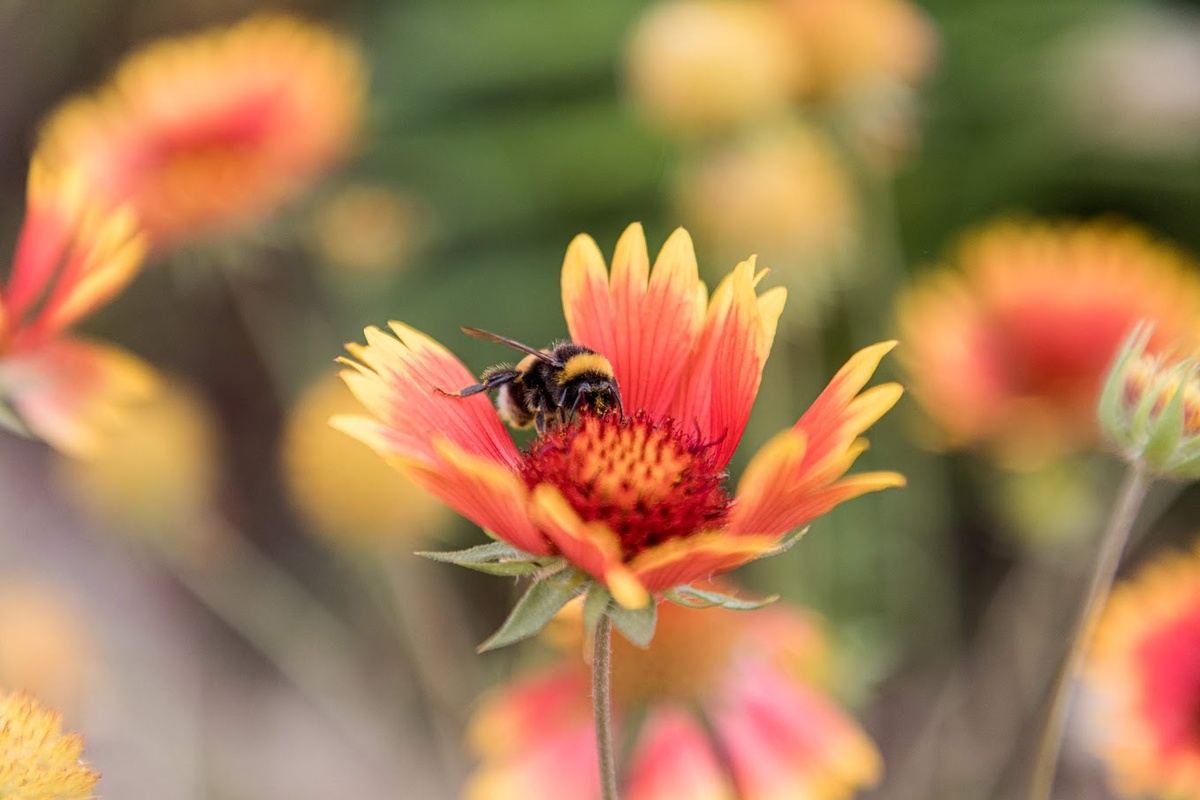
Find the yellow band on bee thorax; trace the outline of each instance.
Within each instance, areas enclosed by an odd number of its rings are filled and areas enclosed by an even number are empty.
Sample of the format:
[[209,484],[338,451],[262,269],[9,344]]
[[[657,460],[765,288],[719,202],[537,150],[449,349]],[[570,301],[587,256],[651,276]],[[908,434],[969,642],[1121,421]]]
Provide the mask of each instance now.
[[584,374],[592,373],[611,379],[613,373],[611,365],[607,358],[597,353],[580,353],[569,358],[562,369],[556,374],[555,379],[559,385],[563,385]]

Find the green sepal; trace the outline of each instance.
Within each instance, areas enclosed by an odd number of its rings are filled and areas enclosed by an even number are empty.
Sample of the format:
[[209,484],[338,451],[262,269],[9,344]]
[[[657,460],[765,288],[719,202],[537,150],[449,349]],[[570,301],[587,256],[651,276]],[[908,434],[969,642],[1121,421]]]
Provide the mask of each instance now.
[[761,553],[753,560],[758,560],[779,555],[790,550],[810,529],[806,527],[784,539],[774,547]]
[[589,653],[593,650],[595,631],[600,620],[613,604],[611,594],[605,585],[598,581],[592,581],[588,588],[582,611],[582,621],[585,637],[585,653]]
[[492,542],[457,551],[420,551],[414,554],[439,562],[453,564],[489,574],[504,576],[519,576],[531,574],[552,565],[562,559],[551,559],[535,556],[520,550],[505,542]]
[[642,649],[646,649],[653,638],[655,632],[657,617],[657,604],[653,599],[645,607],[634,609],[627,609],[614,602],[608,604],[608,614],[614,626],[629,642]]
[[576,570],[569,573],[558,575],[534,582],[517,603],[506,620],[494,634],[476,648],[481,653],[515,643],[536,635],[547,625],[560,609],[578,595],[586,584]]
[[600,618],[607,611],[612,599],[611,594],[603,584],[598,581],[592,581],[589,585],[583,607],[582,617],[585,628],[594,629]]
[[664,598],[675,604],[688,608],[699,609],[714,607],[743,611],[760,609],[775,602],[779,599],[779,595],[773,595],[757,600],[748,600],[725,594],[701,589],[688,585],[684,585],[672,588],[663,594]]
[[22,437],[31,439],[36,438],[20,415],[7,399],[0,400],[0,427]]
[[1184,399],[1188,382],[1192,376],[1193,368],[1189,364],[1175,370],[1162,383],[1174,378],[1178,379],[1180,388],[1175,391],[1155,420],[1143,453],[1146,461],[1152,465],[1161,465],[1167,463],[1178,448],[1183,435],[1185,419]]
[[1128,446],[1127,438],[1130,433],[1124,403],[1125,371],[1132,358],[1146,347],[1153,329],[1152,325],[1143,322],[1137,324],[1126,337],[1107,372],[1105,382],[1099,399],[1097,411],[1100,422],[1107,430],[1109,436],[1124,446]]

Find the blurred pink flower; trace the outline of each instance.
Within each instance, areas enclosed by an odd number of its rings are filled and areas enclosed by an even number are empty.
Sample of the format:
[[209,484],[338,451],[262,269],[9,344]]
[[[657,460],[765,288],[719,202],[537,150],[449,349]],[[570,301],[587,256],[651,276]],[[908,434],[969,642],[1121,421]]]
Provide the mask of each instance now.
[[[773,798],[846,799],[879,779],[882,763],[873,745],[857,725],[815,685],[827,663],[826,643],[814,620],[800,610],[779,605],[752,612],[686,608],[662,602],[656,636],[648,650],[639,650],[618,637],[614,641],[614,719],[632,742],[622,795],[627,800],[766,800]],[[564,654],[556,664],[497,689],[476,712],[470,727],[470,743],[482,760],[465,793],[468,800],[515,800],[533,797],[592,800],[600,797],[587,665],[582,661],[576,615],[566,636],[558,638]]]

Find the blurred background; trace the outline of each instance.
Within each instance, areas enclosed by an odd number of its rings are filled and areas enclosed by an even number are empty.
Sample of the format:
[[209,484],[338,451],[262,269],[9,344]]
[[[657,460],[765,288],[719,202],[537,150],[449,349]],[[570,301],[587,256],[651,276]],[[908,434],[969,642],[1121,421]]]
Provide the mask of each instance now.
[[[510,356],[457,330],[470,324],[537,345],[565,336],[558,282],[564,249],[576,233],[589,232],[608,255],[626,224],[642,221],[653,253],[678,224],[690,229],[708,285],[753,251],[791,296],[733,475],[770,435],[791,424],[853,351],[899,332],[895,303],[912,277],[951,263],[960,235],[1003,216],[1132,221],[1186,251],[1200,252],[1200,5],[1156,2],[931,0],[872,4],[855,20],[804,27],[842,37],[809,43],[814,58],[801,68],[789,61],[797,45],[752,13],[723,20],[713,4],[435,0],[267,3],[226,0],[0,0],[0,249],[10,253],[23,217],[26,174],[41,124],[66,97],[102,86],[125,55],[155,39],[231,24],[258,10],[288,11],[327,25],[360,47],[368,76],[360,130],[341,160],[254,227],[154,249],[142,274],[82,330],[122,345],[168,375],[165,392],[104,451],[81,463],[14,435],[0,437],[0,688],[31,688],[85,736],[106,798],[455,798],[473,765],[462,732],[480,694],[541,658],[537,645],[476,656],[473,647],[499,625],[516,596],[513,583],[419,560],[412,550],[475,545],[484,535],[419,492],[323,420],[355,407],[332,377],[344,342],[361,340],[363,326],[397,318],[432,335],[477,371]],[[885,798],[1001,798],[1022,794],[1046,699],[1120,467],[1093,449],[1032,463],[948,443],[911,395],[874,429],[860,469],[898,469],[910,487],[862,498],[819,520],[793,551],[738,574],[748,588],[810,607],[827,618],[837,654],[836,694],[877,743],[886,764],[882,782],[862,796]],[[1152,494],[1128,564],[1167,544],[1187,545],[1200,517],[1200,491],[1162,484]],[[1061,796],[1109,797],[1084,714],[1073,719],[1062,764]],[[723,67],[688,72],[699,51]],[[883,371],[907,384],[902,358]]]

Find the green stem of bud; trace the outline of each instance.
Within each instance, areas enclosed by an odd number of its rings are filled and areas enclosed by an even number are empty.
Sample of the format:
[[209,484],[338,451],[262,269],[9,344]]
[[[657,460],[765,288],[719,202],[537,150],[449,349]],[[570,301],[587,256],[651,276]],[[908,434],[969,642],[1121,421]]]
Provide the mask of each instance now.
[[1075,633],[1071,648],[1064,661],[1055,685],[1044,730],[1040,741],[1028,798],[1032,800],[1049,800],[1066,723],[1071,688],[1079,672],[1102,608],[1111,590],[1120,561],[1138,514],[1145,499],[1151,480],[1142,464],[1134,461],[1129,467],[1097,556],[1088,591],[1075,626]]

